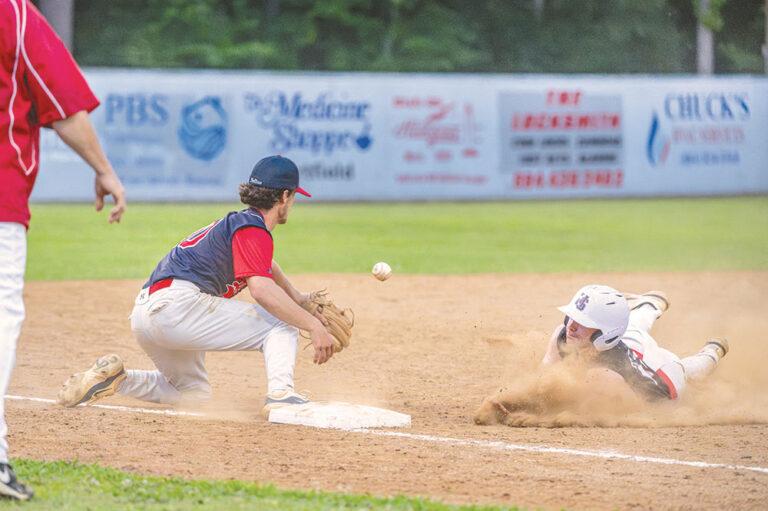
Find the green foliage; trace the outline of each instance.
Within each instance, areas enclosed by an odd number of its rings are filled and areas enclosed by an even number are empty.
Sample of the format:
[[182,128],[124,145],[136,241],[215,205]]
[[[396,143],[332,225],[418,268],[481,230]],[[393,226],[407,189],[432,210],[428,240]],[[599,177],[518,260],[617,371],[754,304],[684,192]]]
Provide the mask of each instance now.
[[281,490],[269,484],[231,480],[222,481],[188,480],[145,476],[101,467],[97,464],[86,465],[76,462],[50,462],[15,459],[10,461],[20,479],[34,488],[36,494],[33,500],[22,503],[0,500],[3,509],[46,510],[55,509],[74,510],[151,510],[180,511],[188,509],[218,511],[265,509],[306,511],[315,510],[374,509],[439,511],[462,510],[489,511],[503,509],[499,507],[454,506],[423,499],[398,496],[388,498],[373,496],[311,491],[297,491]]
[[694,2],[697,18],[702,25],[715,32],[723,29],[724,21],[721,11],[722,7],[726,4],[727,0],[694,0]]
[[760,74],[764,73],[765,66],[763,57],[761,53],[761,47],[765,42],[765,2],[758,0],[733,0],[723,5],[722,14],[725,24],[724,29],[716,34],[716,62],[718,72],[729,73],[751,73]]
[[743,48],[732,42],[718,45],[718,54],[727,61],[722,67],[728,69],[734,69],[734,72],[739,72],[736,70],[746,71],[750,71],[754,73],[760,73],[764,65],[763,58],[757,53],[745,51]]
[[683,41],[675,29],[673,21],[665,11],[666,0],[648,0],[641,2],[618,0],[604,0],[588,2],[576,2],[565,0],[547,0],[542,20],[536,21],[531,2],[523,4],[518,10],[503,9],[505,2],[501,0],[486,0],[482,15],[484,23],[490,27],[484,34],[493,53],[502,63],[503,71],[616,73],[623,72],[682,72],[682,55],[680,51]]
[[[768,269],[768,200],[765,196],[744,198],[498,202],[490,203],[315,204],[308,201],[294,205],[288,223],[274,229],[275,257],[288,274],[314,272],[367,273],[376,261],[386,260],[396,273],[602,272],[611,271]],[[103,214],[97,215],[86,205],[33,204],[29,241],[27,278],[33,280],[59,280],[105,278],[147,278],[157,263],[182,238],[239,206],[235,204],[131,204],[120,225],[108,225]]]
[[76,5],[75,56],[82,65],[109,66],[358,71],[425,72],[521,72],[658,73],[695,71],[696,27],[699,19],[718,32],[719,49],[718,72],[757,72],[764,27],[763,0],[710,0],[711,10],[702,13],[696,0],[546,0],[540,17],[534,10],[534,0],[297,0],[116,0],[77,0]]

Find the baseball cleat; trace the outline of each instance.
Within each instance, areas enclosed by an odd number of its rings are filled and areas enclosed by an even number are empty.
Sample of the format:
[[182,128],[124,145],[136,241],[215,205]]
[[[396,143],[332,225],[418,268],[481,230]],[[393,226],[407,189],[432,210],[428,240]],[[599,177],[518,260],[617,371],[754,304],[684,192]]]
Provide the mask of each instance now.
[[61,406],[72,407],[79,404],[93,402],[101,398],[113,395],[121,382],[125,379],[126,375],[123,362],[117,354],[111,354],[98,359],[90,369],[84,372],[74,374],[66,381],[58,394],[57,401]]
[[728,339],[716,337],[709,340],[700,351],[702,353],[711,353],[715,354],[718,360],[722,359],[729,351],[729,344],[727,340]]
[[635,310],[642,306],[647,304],[653,307],[663,313],[667,311],[671,304],[669,297],[663,291],[654,290],[641,294],[623,293],[631,310]]
[[297,393],[292,389],[267,394],[266,400],[261,412],[262,416],[269,421],[270,410],[274,409],[297,404],[304,404],[310,402],[308,398]]
[[24,501],[31,499],[34,495],[34,491],[19,481],[9,464],[5,463],[0,463],[0,497]]

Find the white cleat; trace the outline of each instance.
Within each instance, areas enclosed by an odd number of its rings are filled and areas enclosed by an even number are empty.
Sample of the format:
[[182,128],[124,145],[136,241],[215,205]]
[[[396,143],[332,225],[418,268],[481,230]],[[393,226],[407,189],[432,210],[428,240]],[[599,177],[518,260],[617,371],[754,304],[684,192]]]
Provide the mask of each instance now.
[[662,291],[654,290],[641,294],[623,293],[623,294],[627,301],[630,310],[634,310],[646,304],[651,306],[662,313],[666,312],[670,308],[671,302],[667,294]]
[[304,404],[310,402],[308,398],[296,392],[292,388],[284,391],[267,394],[266,400],[261,412],[262,416],[269,421],[270,410],[274,409],[297,404]]
[[728,339],[716,337],[708,341],[705,345],[700,351],[700,353],[713,353],[718,361],[722,359],[728,353],[729,349],[729,344],[727,340]]

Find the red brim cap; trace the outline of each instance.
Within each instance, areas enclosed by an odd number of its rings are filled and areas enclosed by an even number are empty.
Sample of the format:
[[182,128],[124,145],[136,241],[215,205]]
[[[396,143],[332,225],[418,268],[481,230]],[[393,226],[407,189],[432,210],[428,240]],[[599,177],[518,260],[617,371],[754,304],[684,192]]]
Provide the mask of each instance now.
[[300,193],[308,197],[311,197],[311,195],[303,189],[299,187],[298,189],[297,187],[295,191],[298,193]]

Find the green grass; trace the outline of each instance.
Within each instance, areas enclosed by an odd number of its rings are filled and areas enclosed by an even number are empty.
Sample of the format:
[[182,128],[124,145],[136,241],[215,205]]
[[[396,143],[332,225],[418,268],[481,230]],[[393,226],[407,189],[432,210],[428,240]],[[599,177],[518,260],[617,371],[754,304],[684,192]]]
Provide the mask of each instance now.
[[[768,196],[727,198],[696,198],[468,203],[401,203],[329,204],[305,202],[296,203],[287,224],[275,228],[275,257],[288,274],[310,272],[366,273],[376,261],[385,260],[399,273],[602,272],[606,271],[709,270],[768,269]],[[34,204],[32,224],[29,233],[28,280],[49,280],[103,278],[146,278],[163,255],[183,237],[240,206],[239,204],[131,204],[120,225],[107,225],[105,213],[96,215],[87,204]]]
[[518,509],[512,508],[465,506],[459,507],[418,498],[398,496],[392,498],[316,491],[290,491],[277,489],[273,485],[230,480],[217,482],[209,481],[151,477],[128,473],[98,466],[66,462],[45,462],[15,459],[11,461],[19,478],[37,492],[33,500],[23,503],[0,500],[1,509],[47,510],[54,509],[79,510],[211,510],[312,510],[375,509],[398,510],[483,510]]

